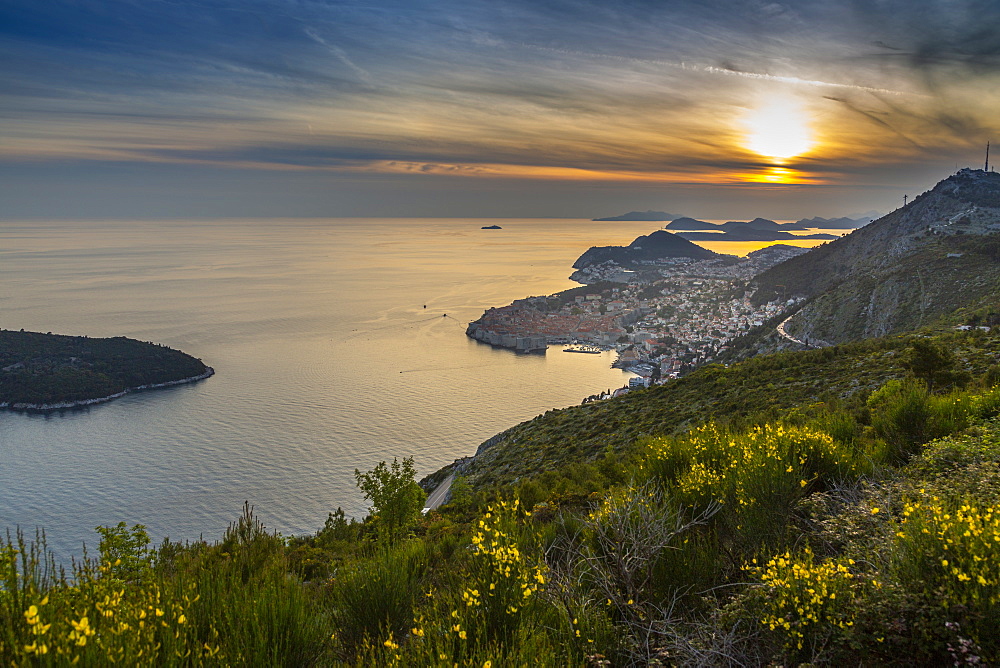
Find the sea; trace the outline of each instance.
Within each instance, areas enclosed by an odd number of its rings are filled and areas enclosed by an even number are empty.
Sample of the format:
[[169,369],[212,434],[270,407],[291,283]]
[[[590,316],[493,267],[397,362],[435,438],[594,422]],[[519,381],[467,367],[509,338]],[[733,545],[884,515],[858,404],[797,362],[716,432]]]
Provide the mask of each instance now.
[[[488,219],[351,219],[96,221],[0,221],[0,328],[100,337],[123,336],[164,344],[202,359],[217,375],[195,384],[135,393],[102,405],[43,413],[0,411],[0,530],[44,531],[48,545],[60,561],[96,550],[98,526],[142,523],[154,541],[218,540],[248,501],[267,528],[287,536],[317,531],[329,513],[341,506],[349,516],[363,517],[368,509],[353,474],[394,458],[412,457],[421,476],[468,454],[493,434],[552,409],[578,404],[587,395],[626,384],[629,374],[610,367],[614,355],[565,354],[555,345],[544,355],[520,355],[466,338],[465,327],[488,308],[577,286],[568,279],[573,261],[591,245],[624,245],[664,223],[492,218]],[[747,253],[746,243],[730,250],[714,241],[713,250]]]

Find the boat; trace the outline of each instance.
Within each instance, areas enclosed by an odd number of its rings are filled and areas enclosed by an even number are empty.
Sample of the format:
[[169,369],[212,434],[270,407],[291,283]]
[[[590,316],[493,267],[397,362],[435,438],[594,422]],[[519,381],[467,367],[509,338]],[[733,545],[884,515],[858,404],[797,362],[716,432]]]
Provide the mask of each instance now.
[[599,346],[585,345],[578,345],[574,347],[564,348],[563,352],[583,353],[592,354],[600,354],[604,352]]

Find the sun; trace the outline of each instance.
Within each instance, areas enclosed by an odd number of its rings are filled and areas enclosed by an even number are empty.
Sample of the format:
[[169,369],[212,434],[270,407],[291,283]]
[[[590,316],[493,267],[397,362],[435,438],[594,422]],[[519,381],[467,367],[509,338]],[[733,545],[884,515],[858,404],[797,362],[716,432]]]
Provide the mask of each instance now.
[[794,99],[782,97],[769,99],[766,103],[749,111],[744,120],[747,130],[746,147],[778,164],[806,152],[813,146],[813,139],[807,115],[801,105]]

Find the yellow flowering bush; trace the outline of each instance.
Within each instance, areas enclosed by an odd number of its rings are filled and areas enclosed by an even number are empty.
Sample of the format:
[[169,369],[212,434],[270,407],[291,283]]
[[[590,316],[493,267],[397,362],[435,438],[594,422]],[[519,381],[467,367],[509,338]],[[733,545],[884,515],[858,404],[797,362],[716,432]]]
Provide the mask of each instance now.
[[738,432],[730,432],[713,423],[708,423],[682,436],[663,438],[652,441],[645,467],[683,502],[696,507],[703,507],[712,502],[746,507],[774,501],[794,501],[816,484],[829,477],[840,477],[858,473],[860,468],[850,448],[836,441],[828,434],[808,427],[767,424]]
[[463,616],[491,641],[505,642],[516,631],[525,610],[533,605],[539,591],[546,583],[545,566],[530,546],[521,545],[519,541],[524,532],[518,521],[527,515],[520,507],[518,500],[490,506],[475,528],[471,537],[473,549],[470,584],[463,590],[462,599],[465,609]]
[[943,606],[960,605],[981,608],[992,608],[1000,603],[1000,509],[993,505],[982,505],[971,499],[943,500],[935,496],[904,504],[896,533],[895,570],[899,580],[912,590],[921,591],[938,599]]
[[801,650],[807,639],[849,628],[854,624],[856,580],[850,569],[854,561],[817,561],[809,549],[798,555],[786,552],[771,559],[763,566],[751,566],[747,569],[758,577],[763,586],[764,600],[760,622],[786,639],[786,648]]
[[199,642],[196,632],[188,622],[187,607],[198,599],[196,593],[169,600],[158,583],[149,582],[123,586],[110,575],[116,564],[86,562],[77,569],[73,582],[63,581],[51,584],[43,596],[34,585],[20,592],[24,607],[19,623],[5,629],[6,642],[0,642],[0,656],[16,665],[32,660],[62,664],[83,663],[87,665],[154,665],[168,657],[196,665],[207,659],[218,658],[219,647]]

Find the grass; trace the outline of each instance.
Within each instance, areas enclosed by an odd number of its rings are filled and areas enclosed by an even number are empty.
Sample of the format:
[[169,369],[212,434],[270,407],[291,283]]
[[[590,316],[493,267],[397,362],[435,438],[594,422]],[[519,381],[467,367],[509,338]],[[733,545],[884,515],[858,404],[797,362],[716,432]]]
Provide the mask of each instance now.
[[[452,503],[426,515],[405,512],[393,532],[385,532],[380,516],[349,522],[339,510],[316,535],[285,538],[267,531],[249,506],[217,542],[151,546],[142,526],[102,526],[99,554],[61,571],[44,548],[44,537],[10,536],[0,544],[0,662],[12,665],[296,665],[494,666],[535,664],[564,666],[765,663],[939,664],[1000,661],[1000,393],[985,376],[967,387],[929,389],[890,364],[907,350],[900,342],[869,345],[852,353],[819,351],[732,369],[708,369],[677,396],[713,386],[726,397],[725,382],[753,376],[758,387],[779,386],[826,361],[845,369],[869,359],[884,360],[888,382],[869,388],[855,375],[857,394],[777,407],[746,396],[743,405],[685,428],[634,437],[627,448],[608,443],[594,461],[573,461],[507,485],[470,484]],[[665,410],[664,395],[646,392],[601,411]],[[968,356],[990,367],[986,347],[973,346]],[[831,379],[829,386],[851,387],[851,380]]]

